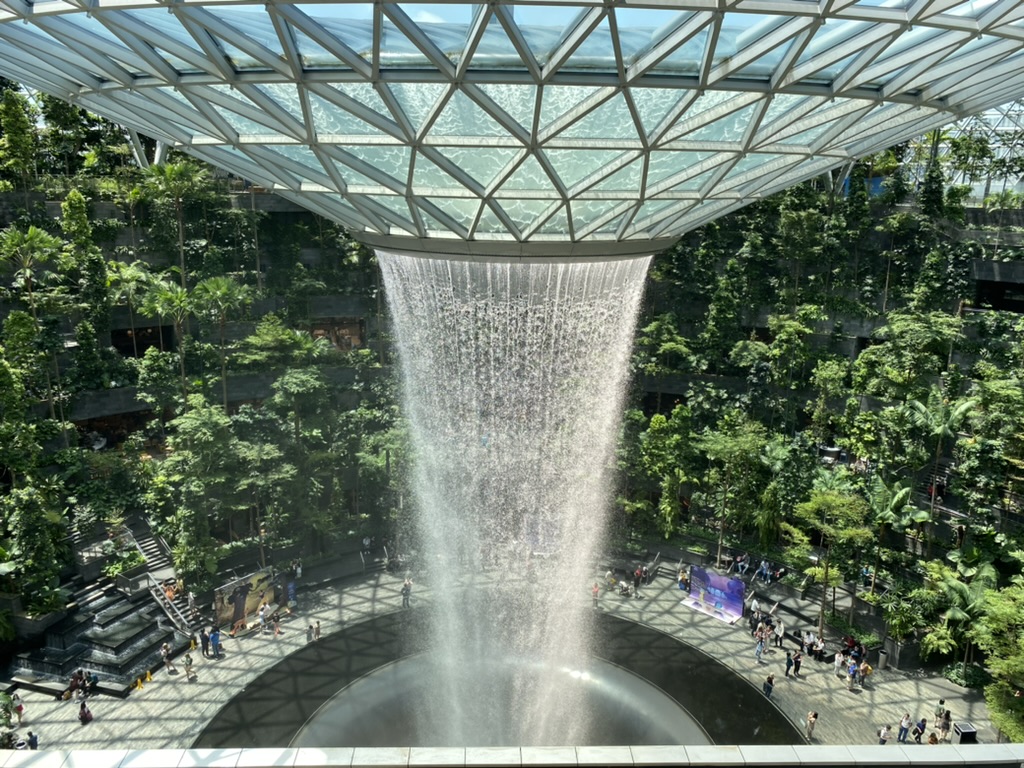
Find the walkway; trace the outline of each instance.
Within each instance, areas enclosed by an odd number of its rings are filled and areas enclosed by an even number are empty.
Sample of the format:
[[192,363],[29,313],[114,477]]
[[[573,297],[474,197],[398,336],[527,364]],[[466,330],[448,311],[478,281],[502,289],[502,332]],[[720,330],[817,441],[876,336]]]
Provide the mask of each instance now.
[[[186,749],[225,703],[278,660],[306,643],[306,626],[318,620],[325,635],[361,619],[401,609],[401,577],[380,571],[364,574],[357,554],[349,558],[306,569],[299,593],[299,612],[283,621],[281,637],[249,635],[235,639],[224,636],[224,658],[216,662],[195,652],[197,679],[188,683],[179,657],[177,676],[160,670],[143,689],[122,700],[100,696],[90,703],[96,720],[84,728],[77,723],[78,704],[54,700],[40,693],[21,691],[26,704],[25,729],[37,733],[42,749]],[[750,696],[761,696],[760,685],[770,671],[777,675],[772,702],[796,723],[802,723],[809,709],[820,712],[814,743],[830,745],[877,743],[876,730],[884,722],[895,725],[904,712],[930,718],[939,698],[944,698],[956,721],[970,721],[977,729],[980,742],[996,741],[981,692],[959,689],[935,673],[877,670],[864,690],[847,691],[845,683],[833,676],[831,663],[805,662],[800,679],[784,678],[784,651],[766,654],[764,664],[757,664],[746,625],[731,626],[679,604],[681,595],[674,581],[664,576],[642,590],[643,599],[631,599],[610,594],[602,596],[599,609],[646,624],[676,636],[714,656],[752,683]],[[430,600],[428,590],[417,582],[414,601]],[[580,601],[591,601],[587,584],[579,585]]]

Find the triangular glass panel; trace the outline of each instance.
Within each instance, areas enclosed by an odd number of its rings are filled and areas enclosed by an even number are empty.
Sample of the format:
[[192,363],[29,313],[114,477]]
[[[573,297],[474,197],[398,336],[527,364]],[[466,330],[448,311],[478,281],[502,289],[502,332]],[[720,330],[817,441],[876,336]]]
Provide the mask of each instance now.
[[644,227],[652,221],[659,220],[658,214],[668,207],[677,202],[674,200],[649,200],[642,204],[634,218],[632,223],[634,227]]
[[560,67],[557,71],[606,71],[616,60],[614,46],[607,17],[601,21]]
[[591,234],[614,234],[617,230],[623,219],[629,211],[627,211],[610,219],[591,231]]
[[475,220],[481,204],[478,199],[460,198],[431,197],[430,201],[437,207],[468,231]]
[[735,142],[740,142],[749,126],[755,109],[755,105],[751,105],[742,109],[730,113],[722,118],[676,138],[682,138],[690,141]]
[[511,190],[520,191],[524,190],[549,192],[553,195],[554,189],[550,178],[534,155],[530,154],[501,186],[503,192]]
[[322,196],[331,208],[343,211],[347,218],[358,222],[362,226],[366,221],[365,216],[341,195],[330,193],[324,193]]
[[513,222],[521,233],[530,228],[542,214],[549,210],[555,203],[550,200],[522,199],[501,199],[498,203]]
[[622,155],[622,150],[598,150],[590,149],[568,150],[560,150],[548,149],[543,152],[568,190],[578,183],[601,169]]
[[794,41],[789,39],[776,46],[745,66],[729,75],[730,79],[763,80],[768,80],[773,75],[784,56]]
[[227,121],[236,132],[240,135],[266,136],[275,135],[280,135],[280,129],[269,127],[234,112],[222,106],[218,106],[217,113],[220,117]]
[[303,68],[308,69],[334,69],[348,70],[352,69],[345,62],[310,37],[299,27],[292,25],[291,29]]
[[509,132],[460,90],[456,90],[430,129],[431,137],[446,136],[479,136],[506,137]]
[[583,86],[544,86],[542,94],[542,100],[539,124],[539,130],[545,129],[558,119],[577,108],[586,100],[604,89],[599,87]]
[[154,45],[155,52],[180,74],[195,74],[205,71],[188,61],[159,47]]
[[239,48],[226,39],[217,37],[217,42],[231,65],[238,72],[266,71],[272,68],[266,62]]
[[537,87],[533,85],[527,85],[503,84],[480,84],[478,87],[521,126],[531,132],[533,125],[533,119],[536,106],[536,99]]
[[816,125],[806,130],[782,138],[774,139],[772,143],[786,145],[809,146],[824,133],[832,127],[835,121],[832,121]]
[[265,150],[281,155],[287,159],[311,169],[324,173],[323,165],[314,153],[307,146],[293,145],[268,145]]
[[253,86],[268,96],[285,111],[298,121],[303,122],[303,115],[300,97],[296,86],[288,83],[264,83]]
[[432,112],[433,108],[437,102],[447,91],[449,86],[445,84],[423,83],[409,83],[394,82],[386,84],[397,101],[413,129],[418,132]]
[[437,218],[428,211],[426,206],[422,205],[417,206],[420,217],[428,231],[437,234],[461,234],[453,231],[453,226]]
[[631,163],[615,172],[600,183],[588,189],[584,196],[589,192],[605,192],[622,193],[626,195],[635,196],[639,194],[643,168],[642,158],[638,158]]
[[759,133],[769,132],[773,130],[772,123],[780,120],[785,121],[789,115],[799,106],[804,104],[810,97],[800,95],[775,93],[762,119]]
[[482,208],[480,218],[475,232],[477,235],[486,234],[508,236],[509,232],[506,226],[486,202]]
[[283,55],[281,44],[269,15],[261,13],[255,13],[235,7],[208,5],[204,9],[205,13],[216,18],[253,42],[279,56]]
[[701,63],[704,58],[704,50],[708,43],[708,27],[705,26],[683,42],[669,54],[656,64],[650,71],[654,73],[680,75],[698,75]]
[[577,231],[590,225],[615,208],[622,205],[622,200],[575,200],[570,203],[572,211],[572,218],[574,226]]
[[339,106],[313,93],[308,94],[313,123],[313,127],[319,136],[338,135],[380,135],[380,130]]
[[536,230],[535,234],[556,235],[567,235],[569,231],[566,209],[564,206],[557,211],[543,224]]
[[711,152],[672,151],[651,151],[648,167],[647,185],[651,186],[665,179],[700,163],[712,156]]
[[415,157],[412,184],[414,188],[424,189],[465,190],[465,187],[421,153],[417,152]]
[[664,88],[648,88],[634,87],[629,89],[629,95],[633,102],[642,123],[642,128],[647,135],[651,135],[659,126],[662,121],[675,106],[682,100],[689,97],[689,93],[685,90]]
[[334,165],[347,186],[370,187],[383,190],[386,189],[377,181],[350,167],[339,162],[335,162]]
[[404,186],[408,179],[411,154],[411,149],[404,146],[385,146],[381,145],[365,146],[349,145],[343,150],[391,177]]
[[436,147],[437,151],[446,157],[484,187],[488,187],[495,178],[505,167],[522,153],[521,149],[506,147],[478,146],[480,147]]
[[580,14],[579,9],[572,5],[554,6],[519,4],[512,6],[515,22],[520,29],[523,37],[538,63],[542,66],[546,63],[563,38],[563,31],[574,26]]
[[161,13],[154,14],[151,9],[144,8],[119,10],[118,13],[130,19],[136,24],[146,27],[154,31],[145,35],[145,40],[154,40],[169,39],[180,45],[191,49],[201,58],[206,59],[206,54],[198,45],[192,35],[184,27],[179,19],[175,14]]
[[[505,31],[497,14],[493,14],[486,27],[479,41],[469,64],[469,68],[506,69],[522,70],[526,67],[517,50]],[[526,87],[533,91],[533,86],[521,86]],[[532,114],[533,105],[531,100],[530,109]],[[488,86],[480,86],[487,90]]]
[[332,87],[347,96],[390,121],[394,121],[392,114],[373,86],[367,83],[350,83],[338,82],[332,84]]
[[372,200],[387,208],[399,216],[399,217],[412,232],[415,228],[412,223],[413,220],[409,210],[408,204],[405,198],[395,195],[374,195]]
[[711,169],[688,179],[666,190],[661,190],[660,194],[672,192],[698,192],[710,179],[718,169]]
[[310,19],[309,23],[323,28],[326,32],[357,53],[368,63],[372,60],[374,45],[373,5],[369,3],[327,3],[316,5],[296,4],[295,8],[304,12]]
[[557,135],[561,138],[593,138],[639,140],[638,132],[623,94],[620,92]]
[[617,22],[620,48],[624,63],[628,66],[640,55],[664,38],[666,34],[692,16],[693,12],[682,12],[666,9],[643,9],[618,6],[612,9]]
[[425,67],[434,68],[433,64],[421,50],[389,19],[385,16],[382,20],[380,30],[379,48],[381,66],[390,68]]
[[466,32],[474,17],[475,6],[471,4],[461,4],[399,3],[398,5],[426,37],[453,62],[457,62],[464,54],[466,39]]
[[725,186],[727,181],[738,178],[756,169],[761,174],[767,174],[777,170],[780,161],[784,162],[792,156],[778,154],[760,153],[754,153],[741,158],[729,171],[719,183]]

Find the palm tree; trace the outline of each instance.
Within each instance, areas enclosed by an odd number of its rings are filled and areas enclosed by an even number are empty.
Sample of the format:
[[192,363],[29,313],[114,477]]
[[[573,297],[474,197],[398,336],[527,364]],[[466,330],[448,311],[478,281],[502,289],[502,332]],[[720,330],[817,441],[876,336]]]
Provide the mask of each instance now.
[[904,526],[917,519],[914,513],[926,515],[928,513],[917,510],[911,502],[912,486],[897,481],[891,485],[886,484],[880,475],[876,474],[871,477],[867,489],[866,498],[873,517],[874,523],[878,527],[876,557],[871,580],[870,593],[874,595],[881,557],[881,552],[887,531],[894,526]]
[[173,163],[163,163],[151,165],[145,172],[145,188],[149,195],[155,199],[173,203],[176,218],[180,277],[180,285],[182,289],[187,289],[187,273],[185,261],[185,247],[184,204],[187,199],[194,197],[206,187],[209,179],[206,169],[190,161]]
[[175,337],[178,348],[179,367],[183,400],[183,407],[187,408],[188,389],[185,368],[185,336],[184,327],[192,310],[192,301],[186,289],[162,279],[158,279],[152,282],[143,307],[143,312],[150,316],[171,317],[174,327]]
[[[38,315],[34,289],[40,277],[39,271],[44,265],[58,257],[63,247],[64,241],[33,225],[24,232],[16,227],[12,226],[0,232],[0,261],[7,263],[13,268],[16,285],[25,291],[30,311],[34,319],[38,320]],[[53,274],[46,271],[45,275]]]
[[243,286],[228,276],[215,276],[199,282],[193,291],[193,301],[199,313],[210,315],[216,321],[219,331],[219,346],[223,407],[227,412],[228,404],[228,394],[226,370],[225,333],[228,314],[250,304],[254,297],[248,286]]
[[929,491],[929,532],[926,555],[930,558],[937,495],[939,466],[945,441],[954,439],[958,428],[967,415],[976,406],[977,401],[972,398],[950,403],[939,389],[933,386],[927,405],[919,400],[909,401],[906,405],[906,412],[911,424],[924,432],[927,438],[935,441],[935,451]]
[[139,260],[130,264],[115,261],[108,264],[108,281],[113,290],[113,296],[116,301],[124,300],[129,312],[134,356],[139,357],[137,338],[134,316],[134,309],[151,280],[147,265]]

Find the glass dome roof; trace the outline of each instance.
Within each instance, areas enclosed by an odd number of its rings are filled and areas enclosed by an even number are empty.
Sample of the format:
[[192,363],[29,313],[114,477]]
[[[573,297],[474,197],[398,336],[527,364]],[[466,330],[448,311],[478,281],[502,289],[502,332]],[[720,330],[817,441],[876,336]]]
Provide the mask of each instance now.
[[416,249],[555,253],[647,251],[739,206],[892,143],[1024,95],[1024,5],[1016,0],[792,0],[545,2],[436,3],[135,0],[0,0],[0,74],[63,98],[245,177],[340,222],[365,242]]

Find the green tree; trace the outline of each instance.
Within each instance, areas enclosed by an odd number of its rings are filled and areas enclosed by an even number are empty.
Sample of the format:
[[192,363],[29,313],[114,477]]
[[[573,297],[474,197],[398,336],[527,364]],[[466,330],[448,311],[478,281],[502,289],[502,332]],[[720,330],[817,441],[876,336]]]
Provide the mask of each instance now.
[[837,549],[862,549],[870,542],[872,535],[865,523],[869,512],[866,502],[857,494],[832,490],[813,490],[809,500],[797,506],[795,510],[796,516],[809,528],[818,532],[824,552],[817,564],[807,569],[806,573],[822,586],[818,622],[818,633],[824,632],[824,618],[828,591],[828,587],[837,585],[841,580],[841,572],[833,569],[832,561]]
[[992,722],[1014,742],[1024,741],[1024,696],[1020,695],[1024,687],[1024,585],[1015,584],[999,590],[991,589],[986,594],[979,619],[971,629],[971,638],[987,656],[987,666],[994,679],[984,690]]
[[219,334],[219,351],[223,408],[228,409],[227,359],[226,348],[226,325],[230,313],[238,311],[249,304],[253,298],[251,291],[228,276],[206,278],[196,285],[192,293],[192,301],[197,313],[207,315],[216,323]]
[[188,200],[207,190],[209,177],[205,168],[191,161],[152,164],[145,172],[145,188],[151,198],[173,205],[177,230],[177,246],[179,261],[180,288],[186,291],[188,274],[186,265],[185,234],[185,207]]
[[29,198],[30,180],[35,168],[37,149],[37,141],[30,106],[25,96],[19,91],[9,89],[3,91],[0,101],[0,166],[6,173],[20,181],[25,194],[25,209],[29,209]]
[[128,310],[134,358],[140,357],[138,348],[135,312],[152,280],[146,264],[140,261],[136,261],[130,264],[118,261],[108,262],[108,283],[113,301],[118,302],[123,301]]
[[186,368],[187,341],[185,327],[193,308],[191,298],[187,290],[167,281],[158,279],[151,284],[146,294],[142,309],[143,313],[149,316],[171,317],[173,324],[177,348],[182,399],[184,407],[188,407],[189,395]]
[[733,411],[719,423],[717,430],[703,435],[696,442],[699,451],[703,452],[711,467],[704,486],[709,489],[706,496],[711,503],[718,528],[718,538],[716,562],[720,562],[725,532],[731,526],[751,518],[757,503],[765,469],[760,459],[767,441],[766,430],[761,424],[749,420],[743,414]]
[[939,481],[939,467],[946,442],[956,440],[956,431],[976,405],[974,398],[951,403],[937,387],[933,387],[927,401],[914,400],[907,403],[907,412],[911,424],[924,434],[927,441],[934,444],[934,456],[929,487],[929,534],[926,555],[930,557]]
[[57,544],[66,534],[64,521],[46,482],[39,478],[30,478],[23,486],[12,490],[0,500],[0,509],[6,522],[10,556],[16,564],[16,573],[21,593],[29,610],[39,614],[62,608],[63,596],[59,588],[59,577],[61,565]]

